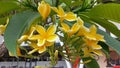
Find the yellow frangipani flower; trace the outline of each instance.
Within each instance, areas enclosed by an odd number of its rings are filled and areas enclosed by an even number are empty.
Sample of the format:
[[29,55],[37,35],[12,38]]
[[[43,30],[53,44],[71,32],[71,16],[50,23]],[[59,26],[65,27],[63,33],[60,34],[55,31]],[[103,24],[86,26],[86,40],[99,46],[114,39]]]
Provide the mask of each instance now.
[[103,52],[100,50],[95,50],[94,48],[93,53],[94,53],[98,55],[99,56],[103,56]]
[[5,25],[0,25],[0,35],[4,33],[5,30],[7,25],[8,25],[9,19],[9,18],[7,18],[6,23]]
[[85,36],[86,33],[90,31],[89,30],[87,27],[83,26],[81,26],[77,34],[79,36]]
[[28,40],[29,37],[32,36],[33,32],[35,31],[35,27],[32,26],[28,32],[27,32],[18,39],[18,43],[22,43],[24,41]]
[[41,3],[38,3],[38,10],[40,14],[43,18],[45,20],[47,18],[51,11],[50,5],[49,4],[44,2],[45,1],[41,1]]
[[102,49],[102,47],[96,43],[98,43],[98,41],[86,39],[82,39],[85,41],[86,45],[92,48],[93,49]]
[[[101,50],[95,50],[96,49],[88,48],[88,47],[82,48],[83,51],[84,53],[84,56],[83,57],[89,57],[89,56],[94,58],[94,54],[100,55],[99,56],[103,56],[103,54]],[[93,54],[93,53],[95,53]]]
[[37,45],[39,46],[43,46],[45,43],[46,42],[53,42],[59,37],[55,34],[56,30],[56,26],[55,25],[51,25],[47,30],[43,27],[39,25],[35,25],[37,26],[35,27],[37,32],[39,33],[35,35],[31,35],[33,36],[29,37],[29,40],[37,40],[38,41]]
[[94,55],[95,54],[91,53],[93,50],[87,47],[83,48],[82,49],[84,53],[84,56],[82,57],[93,57]]
[[70,28],[70,26],[64,23],[61,23],[62,29],[62,30],[68,34],[70,36],[77,32],[78,31],[80,27],[79,23],[72,24],[74,25]]
[[69,21],[73,21],[77,19],[76,15],[72,12],[65,13],[62,7],[60,6],[58,6],[58,10],[56,7],[52,7],[53,10],[57,13],[60,18],[61,23],[64,19]]
[[70,29],[70,26],[64,23],[61,23],[62,29],[63,30],[67,33],[68,33],[69,36],[73,35],[75,33],[79,30],[79,28],[83,26],[83,22],[78,16],[77,21],[77,23],[73,24],[73,25]]
[[42,46],[38,46],[37,43],[33,42],[32,43],[31,41],[30,46],[33,47],[33,48],[34,49],[27,54],[31,54],[37,51],[39,52],[37,53],[44,53],[42,52],[46,51],[46,46],[50,46],[54,44],[53,42],[44,42],[46,43]]
[[95,26],[93,26],[95,25],[91,26],[89,30],[91,30],[89,32],[85,33],[85,37],[91,40],[104,41],[105,41],[103,36],[99,34],[97,34],[97,30]]

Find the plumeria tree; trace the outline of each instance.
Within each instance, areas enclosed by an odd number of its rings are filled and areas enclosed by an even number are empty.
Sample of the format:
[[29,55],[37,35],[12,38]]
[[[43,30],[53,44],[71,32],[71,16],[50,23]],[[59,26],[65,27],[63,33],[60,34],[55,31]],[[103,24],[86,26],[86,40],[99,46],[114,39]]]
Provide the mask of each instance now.
[[[108,58],[109,54],[109,47],[113,48],[116,52],[120,54],[120,42],[113,38],[108,34],[104,31],[99,29],[98,27],[101,26],[107,30],[108,31],[112,33],[117,37],[119,38],[120,36],[120,32],[118,28],[112,23],[113,21],[119,23],[120,21],[120,13],[119,15],[120,8],[119,10],[120,5],[116,3],[110,3],[104,4],[99,0],[18,0],[20,1],[14,0],[10,0],[12,1],[0,1],[0,24],[1,22],[0,29],[0,34],[4,36],[5,45],[11,55],[13,55],[17,57],[21,56],[22,57],[31,57],[29,58],[36,57],[40,57],[42,53],[43,54],[47,52],[50,56],[51,63],[53,66],[57,64],[58,58],[58,53],[65,59],[71,62],[73,67],[74,68],[78,68],[79,61],[82,60],[86,67],[89,68],[99,68],[99,66],[97,62],[96,61],[96,56],[103,56],[104,53]],[[63,42],[63,45],[56,46],[56,39],[60,39],[61,42]],[[31,50],[29,50],[25,49],[22,45],[24,43],[29,45],[27,46],[31,48]],[[22,54],[20,53],[22,49],[26,53]],[[38,55],[34,55],[37,51]]]

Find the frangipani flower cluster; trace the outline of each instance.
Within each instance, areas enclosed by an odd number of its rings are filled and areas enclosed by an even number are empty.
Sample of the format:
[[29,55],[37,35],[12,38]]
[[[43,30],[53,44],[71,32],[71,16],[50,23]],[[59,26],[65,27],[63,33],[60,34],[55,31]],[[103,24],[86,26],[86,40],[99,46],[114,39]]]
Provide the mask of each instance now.
[[[101,45],[98,44],[99,41],[105,42],[104,37],[101,35],[97,33],[97,29],[95,25],[90,26],[92,27],[87,27],[84,25],[84,21],[74,13],[69,11],[70,12],[65,12],[61,6],[55,7],[50,6],[49,4],[44,1],[40,1],[42,2],[38,3],[38,7],[37,9],[42,19],[39,20],[43,20],[39,23],[31,24],[29,28],[24,33],[17,41],[19,47],[23,42],[24,42],[28,44],[31,49],[32,47],[32,50],[27,52],[27,55],[31,55],[36,52],[38,52],[40,54],[46,52],[48,52],[50,54],[51,58],[51,60],[56,61],[58,60],[58,53],[60,53],[66,59],[74,63],[76,60],[77,59],[82,59],[87,57],[91,57],[93,58],[96,56],[94,55],[102,56],[102,52],[101,49],[102,49]],[[56,40],[59,39],[60,39],[61,43],[62,41],[63,43],[62,47],[60,44],[60,49],[55,48]],[[5,29],[6,25],[1,25],[0,28],[0,34],[4,34],[3,33]],[[63,36],[59,35],[58,32],[59,32],[64,35]],[[50,19],[51,19],[50,23],[49,23],[46,21]],[[65,52],[65,53],[63,52],[64,50]]]

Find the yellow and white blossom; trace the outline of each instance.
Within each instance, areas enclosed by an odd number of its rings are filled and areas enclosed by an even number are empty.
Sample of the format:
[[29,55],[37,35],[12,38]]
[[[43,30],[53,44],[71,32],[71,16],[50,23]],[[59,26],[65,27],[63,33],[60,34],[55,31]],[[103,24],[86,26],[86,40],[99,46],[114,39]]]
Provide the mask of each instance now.
[[91,40],[104,41],[105,41],[103,36],[99,34],[97,34],[97,29],[94,25],[89,28],[89,32],[87,32],[85,33],[85,37]]
[[81,21],[79,17],[77,20],[77,23],[73,24],[73,25],[70,29],[70,26],[65,23],[61,23],[62,28],[64,31],[64,32],[68,33],[69,37],[70,36],[74,34],[78,31],[81,26],[83,26],[83,22],[82,19]]
[[61,23],[63,20],[73,21],[77,19],[77,16],[72,12],[67,12],[66,14],[61,6],[58,6],[58,10],[56,7],[52,7],[52,8],[57,14],[60,18]]
[[46,51],[46,46],[50,46],[54,44],[53,42],[44,42],[46,43],[41,46],[38,46],[37,43],[33,42],[31,42],[30,45],[33,49],[32,51],[28,52],[28,54],[31,54],[37,51],[39,52],[37,53],[44,53],[42,52]]
[[37,40],[38,43],[37,44],[38,46],[42,46],[46,43],[44,42],[53,42],[59,37],[55,34],[56,30],[56,26],[55,25],[51,25],[47,30],[42,26],[38,25],[37,24],[35,28],[38,33],[38,34],[30,36],[29,39],[30,40]]

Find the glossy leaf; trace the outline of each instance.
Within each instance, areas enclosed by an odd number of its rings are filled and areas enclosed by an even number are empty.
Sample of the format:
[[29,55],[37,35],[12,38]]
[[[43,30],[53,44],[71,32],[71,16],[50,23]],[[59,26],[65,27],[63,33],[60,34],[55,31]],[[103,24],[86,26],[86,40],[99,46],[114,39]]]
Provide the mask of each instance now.
[[100,68],[99,65],[96,60],[89,57],[87,58],[83,58],[83,62],[87,62],[85,61],[90,60],[90,62],[86,63],[85,66],[87,68]]
[[34,20],[40,16],[39,13],[30,11],[26,11],[19,13],[15,15],[13,15],[9,22],[4,35],[5,43],[5,44],[7,48],[13,55],[17,56],[16,51],[17,41],[18,39],[24,32],[29,25],[30,24],[34,22]]
[[107,33],[101,30],[98,30],[98,33],[104,35],[104,37],[106,41],[105,43],[114,50],[120,55],[120,42],[117,40],[108,35]]
[[106,43],[99,41],[99,43],[98,44],[102,46],[102,50],[108,59],[110,57],[109,54],[110,54],[109,47]]
[[114,4],[116,3],[112,4],[114,3],[111,3],[107,4],[101,4],[96,6],[90,10],[89,14],[96,16],[102,17],[110,20],[115,21],[120,23],[120,12],[119,14],[120,10],[120,4]]
[[20,7],[16,1],[0,1],[0,14],[2,14],[12,11],[10,10],[14,10],[20,8]]
[[96,23],[100,25],[104,28],[106,29],[118,37],[120,37],[120,30],[111,22],[103,18],[100,18],[100,17],[88,14],[87,15],[85,13],[85,15],[89,17],[86,19],[88,19],[92,21],[96,24]]

